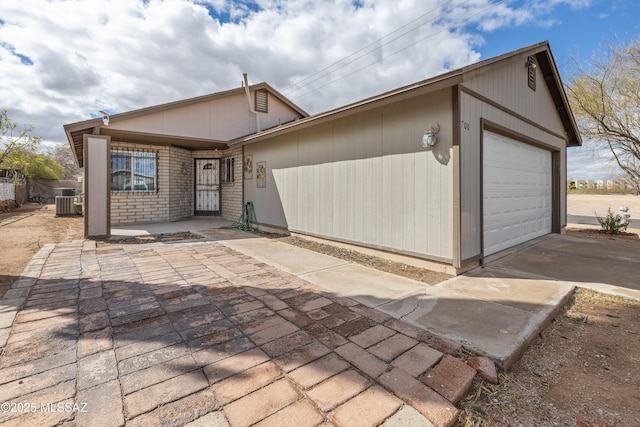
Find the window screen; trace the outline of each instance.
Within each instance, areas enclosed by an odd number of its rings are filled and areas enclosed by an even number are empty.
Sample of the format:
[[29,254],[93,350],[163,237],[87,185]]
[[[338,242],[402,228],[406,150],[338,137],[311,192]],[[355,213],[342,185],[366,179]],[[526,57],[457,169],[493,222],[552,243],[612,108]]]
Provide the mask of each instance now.
[[129,151],[112,151],[111,156],[111,192],[155,192],[157,188],[157,154],[153,152]]

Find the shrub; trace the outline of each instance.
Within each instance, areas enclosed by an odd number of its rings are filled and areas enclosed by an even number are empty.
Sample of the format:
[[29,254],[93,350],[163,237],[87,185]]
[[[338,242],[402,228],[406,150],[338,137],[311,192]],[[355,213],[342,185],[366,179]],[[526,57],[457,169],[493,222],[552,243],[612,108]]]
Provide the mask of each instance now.
[[607,234],[614,235],[619,234],[622,232],[626,231],[628,223],[623,216],[617,213],[614,214],[611,210],[609,207],[606,217],[599,217],[596,213],[596,217],[601,226],[603,231]]

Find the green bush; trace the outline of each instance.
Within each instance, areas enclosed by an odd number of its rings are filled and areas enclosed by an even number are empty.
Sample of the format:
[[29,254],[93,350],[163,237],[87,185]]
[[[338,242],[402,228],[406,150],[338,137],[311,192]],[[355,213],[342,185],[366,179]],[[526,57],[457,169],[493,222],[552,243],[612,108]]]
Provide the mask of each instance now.
[[601,226],[603,231],[607,234],[614,235],[619,234],[622,232],[626,231],[628,225],[623,216],[617,213],[614,214],[611,210],[609,207],[606,217],[599,217],[596,213],[596,217]]

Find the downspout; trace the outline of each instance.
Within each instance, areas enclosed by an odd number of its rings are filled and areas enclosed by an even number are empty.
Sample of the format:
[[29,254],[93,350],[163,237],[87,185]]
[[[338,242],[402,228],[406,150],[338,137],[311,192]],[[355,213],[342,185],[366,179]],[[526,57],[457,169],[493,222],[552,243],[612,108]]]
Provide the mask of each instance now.
[[244,87],[248,102],[250,112],[256,116],[257,131],[258,133],[261,131],[260,120],[258,113],[254,110],[254,107],[253,107],[249,89],[247,73],[243,73],[244,83]]

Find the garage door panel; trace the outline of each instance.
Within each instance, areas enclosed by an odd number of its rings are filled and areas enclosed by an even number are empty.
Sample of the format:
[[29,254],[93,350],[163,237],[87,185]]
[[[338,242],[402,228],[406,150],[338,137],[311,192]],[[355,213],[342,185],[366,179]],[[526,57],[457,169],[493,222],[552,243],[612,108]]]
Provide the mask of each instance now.
[[552,202],[552,171],[551,152],[490,132],[485,132],[483,143],[483,210],[484,232],[484,254],[488,255],[551,232]]

